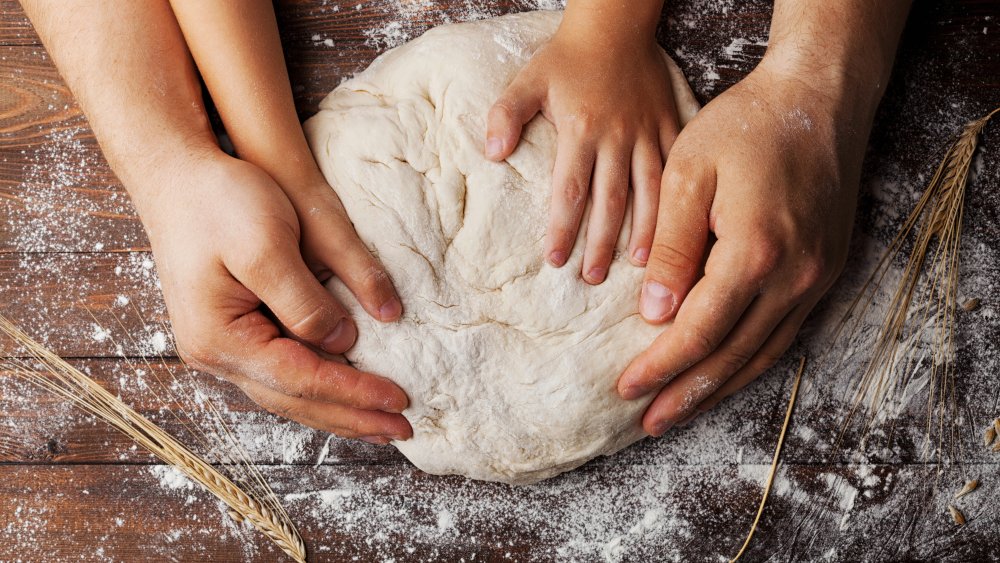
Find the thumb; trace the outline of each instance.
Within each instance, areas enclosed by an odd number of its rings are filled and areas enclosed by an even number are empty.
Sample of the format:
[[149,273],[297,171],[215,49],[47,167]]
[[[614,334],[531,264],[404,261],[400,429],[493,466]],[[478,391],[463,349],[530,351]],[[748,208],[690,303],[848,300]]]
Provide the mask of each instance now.
[[234,277],[261,300],[272,312],[286,329],[300,339],[333,354],[342,353],[352,346],[357,336],[357,330],[347,311],[322,285],[310,269],[306,266],[294,236],[272,238],[266,252],[260,251],[247,264],[237,264],[230,270]]
[[540,111],[543,99],[540,84],[531,76],[522,71],[507,88],[488,112],[485,151],[486,157],[497,162],[508,157],[515,149],[519,141],[523,126]]
[[640,313],[647,322],[657,324],[665,322],[673,317],[698,277],[707,243],[709,230],[709,215],[715,187],[714,172],[702,166],[676,165],[668,162],[661,184],[660,202],[655,233],[640,295]]

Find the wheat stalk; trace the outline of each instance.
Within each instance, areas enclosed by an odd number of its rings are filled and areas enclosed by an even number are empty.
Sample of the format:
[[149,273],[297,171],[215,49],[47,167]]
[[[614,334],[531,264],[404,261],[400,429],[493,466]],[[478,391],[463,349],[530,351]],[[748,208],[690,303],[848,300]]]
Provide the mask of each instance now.
[[743,555],[749,546],[756,530],[762,515],[772,487],[778,466],[784,440],[794,408],[802,376],[804,372],[807,358],[803,356],[800,361],[795,377],[785,416],[779,436],[761,500],[751,527],[745,540],[737,554],[729,562],[736,563]]
[[[954,427],[946,427],[946,421],[956,421],[957,402],[955,392],[954,353],[954,321],[957,297],[959,256],[964,204],[969,172],[980,133],[992,116],[1000,112],[999,107],[989,114],[966,125],[956,141],[950,147],[923,194],[837,326],[832,342],[836,343],[845,328],[849,339],[857,338],[866,313],[883,284],[893,262],[904,251],[904,243],[913,238],[901,280],[892,295],[871,349],[872,353],[858,381],[852,402],[841,431],[841,437],[858,414],[864,412],[863,436],[867,436],[886,404],[896,401],[926,361],[930,364],[925,439],[928,447],[936,441],[935,451],[941,459],[954,443]],[[928,346],[920,346],[930,331]]]
[[0,367],[72,402],[82,409],[101,418],[165,462],[177,468],[229,506],[231,512],[248,521],[297,562],[305,562],[305,545],[288,516],[280,506],[272,490],[260,479],[264,491],[247,492],[164,430],[131,408],[92,379],[28,336],[7,319],[0,314],[0,330],[24,348],[35,363],[19,358],[8,358],[0,362]]

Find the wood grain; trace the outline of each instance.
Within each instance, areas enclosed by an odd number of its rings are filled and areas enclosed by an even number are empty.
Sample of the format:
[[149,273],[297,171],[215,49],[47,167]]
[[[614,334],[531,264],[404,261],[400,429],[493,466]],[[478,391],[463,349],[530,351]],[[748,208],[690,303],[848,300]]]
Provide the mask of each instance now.
[[[196,391],[220,409],[222,422],[232,430],[250,460],[262,465],[281,464],[314,465],[329,435],[267,413],[241,393],[235,385],[210,375],[187,371],[177,360],[148,360],[133,358],[76,360],[71,363],[138,411],[199,452],[211,458],[211,452],[226,443],[219,420],[208,405],[190,400]],[[113,464],[154,463],[155,458],[143,450],[135,449],[131,441],[102,421],[84,413],[64,400],[4,371],[0,373],[0,463],[37,464]],[[329,442],[325,462],[333,464],[405,464],[405,459],[393,448],[372,446],[359,441],[334,438]]]
[[[151,347],[151,340],[167,318],[159,289],[151,253],[21,253],[0,255],[0,311],[33,337],[64,357],[111,357],[123,354],[131,356],[154,353]],[[11,342],[0,338],[0,354],[12,354]],[[163,354],[172,355],[172,349],[166,348]]]
[[40,40],[23,11],[18,0],[0,0],[0,45],[22,45],[35,46],[40,45]]

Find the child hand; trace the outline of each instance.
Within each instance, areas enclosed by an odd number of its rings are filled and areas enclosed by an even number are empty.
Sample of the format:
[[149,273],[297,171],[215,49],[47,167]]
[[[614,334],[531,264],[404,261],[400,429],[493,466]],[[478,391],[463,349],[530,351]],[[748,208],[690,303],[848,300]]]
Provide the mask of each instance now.
[[644,266],[649,256],[656,222],[659,194],[659,181],[666,156],[678,132],[678,121],[666,62],[652,32],[636,33],[636,24],[632,21],[617,33],[606,19],[595,29],[591,15],[572,12],[571,4],[561,25],[551,40],[538,50],[489,111],[485,151],[488,158],[499,161],[509,156],[518,144],[522,127],[539,112],[556,126],[558,138],[550,213],[545,246],[546,260],[559,268],[569,259],[589,195],[593,201],[587,226],[582,275],[586,282],[599,285],[606,277],[626,211],[630,183],[633,191],[632,206],[633,216],[628,251],[631,262]]
[[[387,273],[359,240],[332,190],[327,198],[316,198],[314,209],[326,227],[322,233],[326,249],[309,243],[300,250],[302,225],[287,197],[272,179],[256,166],[218,153],[183,166],[183,170],[161,183],[148,199],[138,200],[149,231],[180,355],[193,366],[226,377],[267,410],[307,425],[346,437],[358,437],[377,443],[410,438],[412,430],[400,412],[408,405],[404,392],[389,380],[322,357],[307,344],[331,354],[342,353],[353,345],[358,331],[346,311],[322,285],[316,276],[337,274],[369,312],[384,322],[397,319],[402,310]],[[276,323],[263,311],[265,305],[276,319]]]

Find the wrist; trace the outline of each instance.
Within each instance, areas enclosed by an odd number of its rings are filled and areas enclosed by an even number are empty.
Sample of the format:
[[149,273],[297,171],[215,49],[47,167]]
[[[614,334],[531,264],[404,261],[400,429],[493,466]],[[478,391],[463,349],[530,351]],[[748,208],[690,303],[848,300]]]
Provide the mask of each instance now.
[[789,78],[811,88],[832,106],[872,115],[881,98],[890,74],[896,48],[910,0],[886,0],[875,2],[856,0],[832,3],[821,0],[780,0],[775,3],[768,49],[760,66],[777,76]]
[[565,10],[562,22],[557,33],[563,36],[569,35],[589,43],[611,42],[615,45],[627,44],[640,45],[647,43],[656,44],[656,32],[663,4],[662,0],[645,0],[639,3],[632,0],[570,0]]
[[181,144],[161,143],[148,149],[144,158],[127,162],[114,167],[115,172],[126,188],[143,223],[149,229],[154,216],[166,209],[172,209],[191,201],[186,192],[187,188],[204,185],[205,171],[221,166],[226,159],[231,159],[215,143],[189,142]]
[[813,105],[820,106],[835,117],[845,118],[850,122],[868,121],[872,118],[884,91],[886,79],[876,67],[854,56],[843,53],[820,57],[802,46],[783,42],[770,47],[754,72],[764,72],[779,90],[791,93],[793,98],[802,96]]

